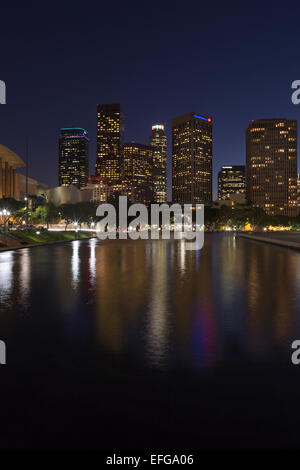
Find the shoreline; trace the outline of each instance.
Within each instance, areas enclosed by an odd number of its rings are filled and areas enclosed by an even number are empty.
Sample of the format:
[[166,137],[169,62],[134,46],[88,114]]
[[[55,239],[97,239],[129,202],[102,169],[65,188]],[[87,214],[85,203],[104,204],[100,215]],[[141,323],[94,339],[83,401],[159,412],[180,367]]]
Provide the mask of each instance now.
[[291,248],[296,250],[300,250],[300,236],[299,238],[299,242],[273,238],[267,235],[265,236],[253,235],[242,233],[240,233],[236,236],[239,238],[243,238],[249,240],[261,242],[278,246],[286,248]]
[[97,238],[93,236],[89,236],[89,237],[80,238],[76,238],[67,240],[57,240],[45,242],[35,243],[30,244],[30,243],[24,245],[20,245],[7,247],[0,248],[0,253],[1,253],[9,251],[15,251],[23,249],[33,248],[43,246],[49,246],[57,244],[61,244],[68,243],[76,241],[80,241],[89,240],[95,238]]
[[[242,232],[235,232],[237,238],[241,238],[254,241],[261,242],[278,246],[291,249],[300,250],[300,232],[299,235],[299,241],[293,241],[280,239],[271,237],[267,234],[263,236],[257,235],[255,233],[250,235],[250,234]],[[90,240],[98,237],[95,236],[86,236],[88,237],[70,239],[47,241],[49,242],[42,242],[23,244],[25,245],[9,246],[0,248],[0,253],[11,251],[15,251],[29,248],[33,248],[41,246],[49,246],[59,244],[69,243],[75,241],[79,241]],[[219,231],[215,232],[210,231],[206,231],[205,234],[220,233],[228,233]]]

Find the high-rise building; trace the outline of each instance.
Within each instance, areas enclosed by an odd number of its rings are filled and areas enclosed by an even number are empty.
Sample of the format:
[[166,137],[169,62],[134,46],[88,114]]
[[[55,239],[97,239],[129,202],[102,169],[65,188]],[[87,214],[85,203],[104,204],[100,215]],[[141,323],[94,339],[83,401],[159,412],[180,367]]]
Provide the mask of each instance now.
[[202,203],[208,205],[212,203],[212,118],[193,113],[184,115],[173,119],[172,130],[172,183],[173,201],[181,204],[188,203]]
[[236,166],[222,166],[218,174],[218,200],[228,200],[232,194],[245,194],[246,187],[245,176],[245,166]]
[[164,131],[164,125],[153,125],[152,128],[152,134],[150,138],[150,145],[153,149],[153,198],[155,203],[163,203],[167,201],[167,174],[166,170],[167,162],[167,138]]
[[73,185],[80,189],[86,186],[88,179],[89,170],[88,163],[89,141],[86,130],[79,128],[64,128],[60,130],[59,145],[59,186],[68,186]]
[[279,215],[296,216],[298,212],[297,201],[297,121],[285,119],[258,119],[250,123],[246,132],[246,190],[247,198],[254,206],[263,208],[269,215]]
[[95,175],[112,182],[119,181],[121,177],[122,153],[122,148],[124,129],[124,117],[119,104],[99,104],[97,111],[97,159],[95,167]]
[[153,148],[149,146],[135,143],[125,143],[123,149],[123,169],[124,185],[127,189],[127,194],[131,202],[140,203],[148,205],[153,201],[153,177],[152,173],[153,161]]
[[109,185],[106,181],[99,177],[93,176],[91,176],[88,180],[87,186],[83,189],[90,192],[91,190],[91,196],[90,201],[94,203],[106,203],[110,194],[110,189]]

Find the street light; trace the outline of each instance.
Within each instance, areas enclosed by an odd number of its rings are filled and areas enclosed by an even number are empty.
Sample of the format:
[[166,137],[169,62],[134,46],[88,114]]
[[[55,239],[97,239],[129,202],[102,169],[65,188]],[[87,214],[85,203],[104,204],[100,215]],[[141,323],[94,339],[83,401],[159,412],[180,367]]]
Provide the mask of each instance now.
[[7,223],[8,222],[11,215],[11,212],[5,209],[1,211],[0,212],[0,217],[3,218],[3,223],[2,221],[1,224],[2,226],[2,222],[4,225],[5,228]]

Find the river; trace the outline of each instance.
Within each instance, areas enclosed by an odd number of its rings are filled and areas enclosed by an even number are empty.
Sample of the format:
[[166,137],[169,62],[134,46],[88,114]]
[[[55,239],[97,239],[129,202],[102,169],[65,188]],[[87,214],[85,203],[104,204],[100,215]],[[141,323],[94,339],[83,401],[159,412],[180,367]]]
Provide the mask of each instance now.
[[5,448],[148,448],[152,446],[163,448],[299,447],[300,408],[299,403],[300,368],[291,364],[291,343],[300,337],[300,254],[296,251],[238,238],[231,234],[206,234],[204,248],[198,252],[184,250],[184,241],[109,241],[89,240],[0,253],[0,340],[6,341],[7,365],[0,367],[0,447]]

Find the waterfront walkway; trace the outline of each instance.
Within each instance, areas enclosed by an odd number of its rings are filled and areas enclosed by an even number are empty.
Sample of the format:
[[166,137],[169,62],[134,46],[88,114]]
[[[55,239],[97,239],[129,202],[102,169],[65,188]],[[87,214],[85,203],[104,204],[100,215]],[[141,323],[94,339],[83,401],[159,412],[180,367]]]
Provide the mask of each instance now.
[[244,238],[252,240],[257,241],[268,243],[276,245],[300,250],[300,232],[257,232],[255,233],[239,233],[238,236],[240,238]]

